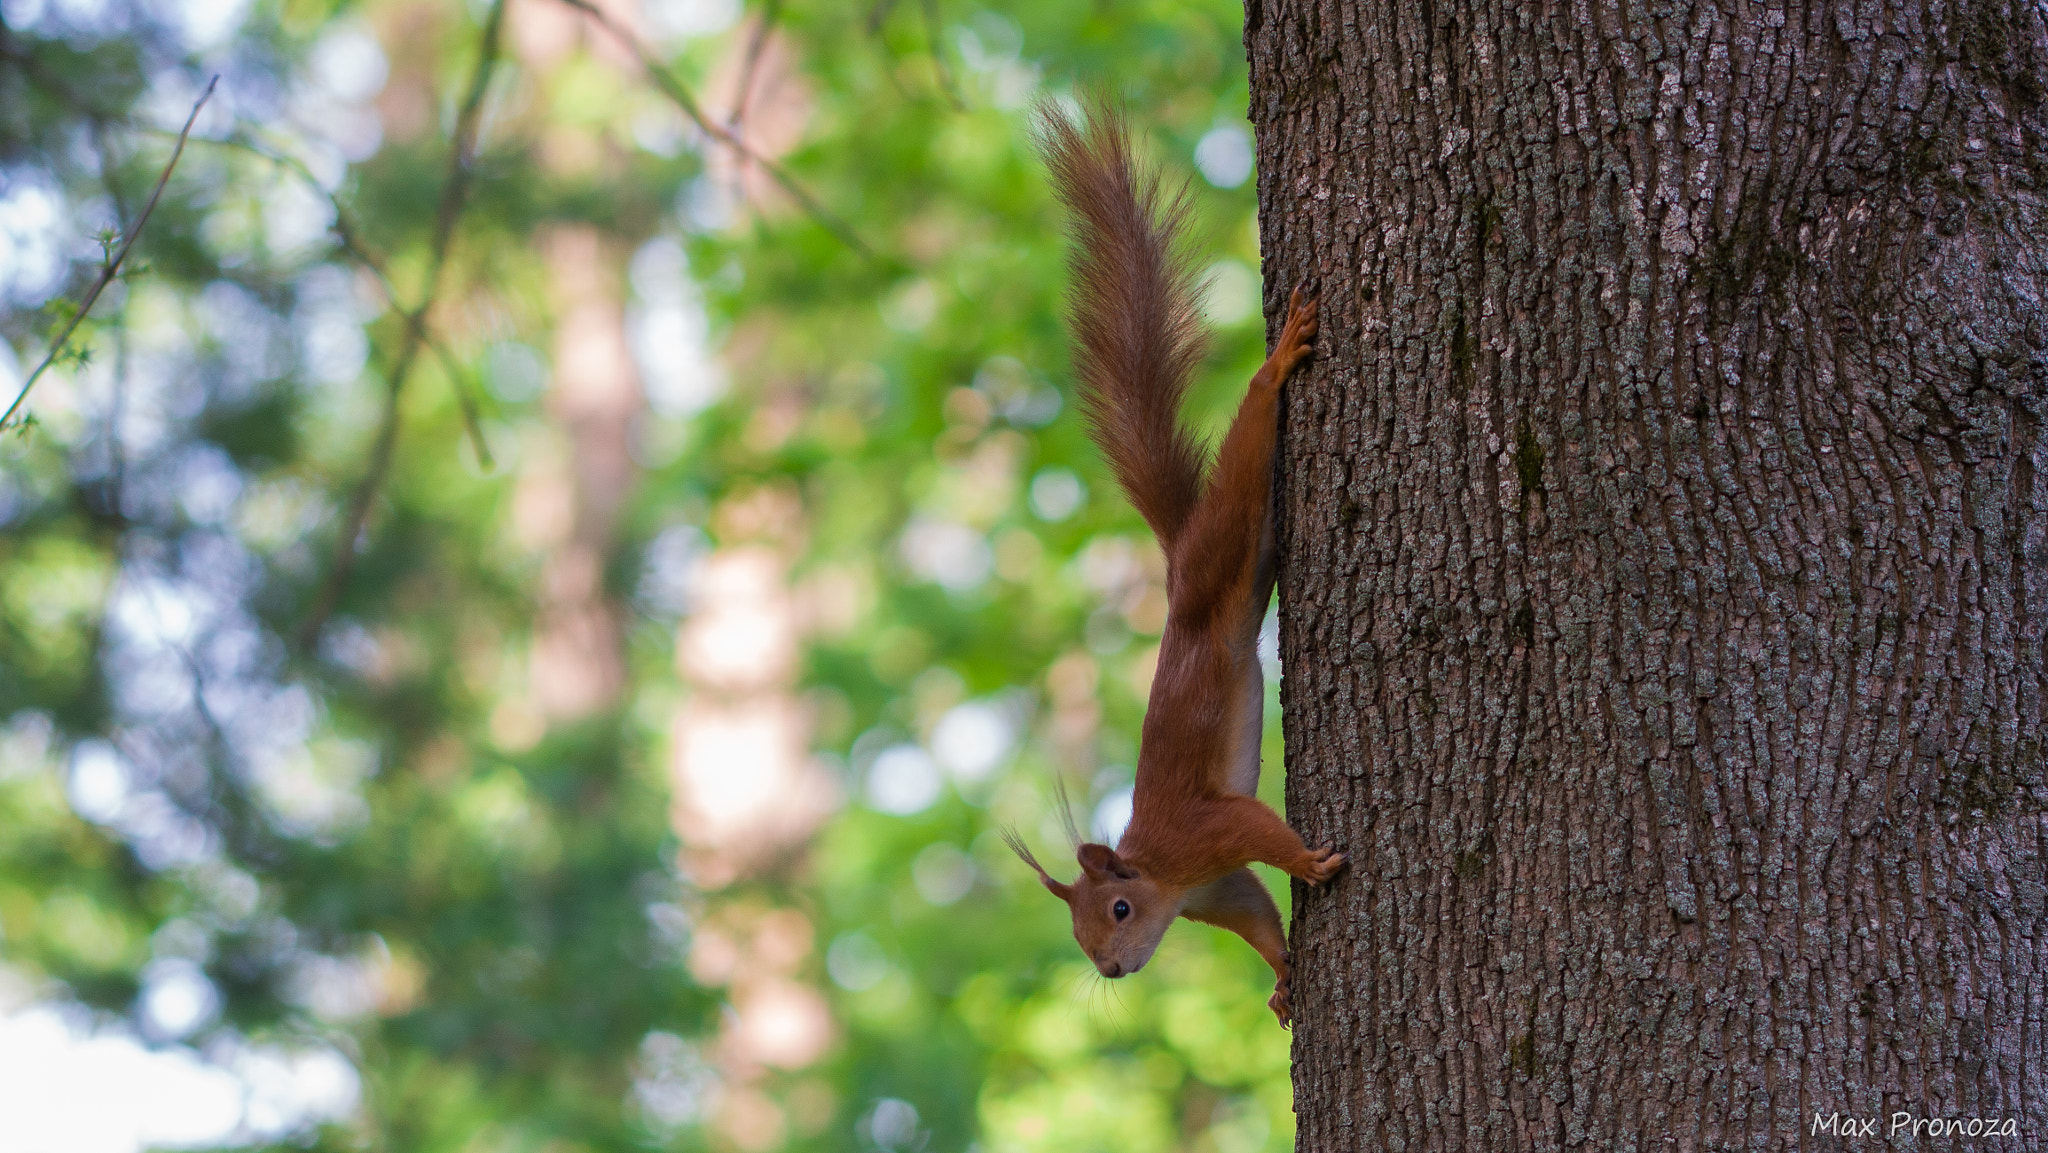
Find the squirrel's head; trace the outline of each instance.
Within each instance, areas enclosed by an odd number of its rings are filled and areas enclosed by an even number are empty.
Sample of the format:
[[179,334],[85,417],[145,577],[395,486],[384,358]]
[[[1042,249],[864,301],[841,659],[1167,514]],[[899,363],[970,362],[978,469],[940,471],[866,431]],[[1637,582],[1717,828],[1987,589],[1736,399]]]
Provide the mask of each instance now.
[[1147,878],[1108,846],[1089,843],[1078,846],[1077,857],[1083,872],[1071,885],[1058,882],[1047,873],[1014,833],[1006,831],[1005,838],[1013,850],[1035,871],[1046,888],[1069,905],[1077,943],[1105,977],[1115,978],[1135,973],[1148,962],[1179,910],[1180,895]]

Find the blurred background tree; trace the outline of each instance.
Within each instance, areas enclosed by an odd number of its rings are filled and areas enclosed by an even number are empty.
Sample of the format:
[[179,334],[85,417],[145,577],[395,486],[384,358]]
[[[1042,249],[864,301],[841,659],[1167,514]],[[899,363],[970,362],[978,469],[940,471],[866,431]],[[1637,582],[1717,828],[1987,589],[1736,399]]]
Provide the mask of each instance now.
[[102,267],[105,240],[132,228],[208,78],[221,79],[128,262],[0,441],[0,1118],[0,1149],[166,1146],[457,1149],[1279,1150],[1292,1146],[1286,1036],[1263,1009],[1270,978],[1241,942],[1184,922],[1141,978],[1106,986],[1073,947],[1064,917],[992,835],[1004,821],[1056,854],[1055,774],[1099,833],[1121,824],[1164,599],[1156,548],[1107,478],[1066,401],[1060,224],[1029,146],[1032,101],[1108,83],[1129,101],[1170,179],[1192,178],[1215,345],[1196,408],[1214,428],[1257,363],[1263,342],[1239,8],[1228,2],[1037,3],[472,0],[466,4],[281,0],[0,0],[0,385],[11,400]]

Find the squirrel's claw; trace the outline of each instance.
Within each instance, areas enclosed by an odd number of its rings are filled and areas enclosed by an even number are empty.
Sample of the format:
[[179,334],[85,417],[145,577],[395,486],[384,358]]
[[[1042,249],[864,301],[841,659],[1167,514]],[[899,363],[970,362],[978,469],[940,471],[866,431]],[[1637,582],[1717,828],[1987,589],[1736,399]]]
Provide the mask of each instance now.
[[1291,1012],[1290,981],[1283,979],[1277,983],[1275,991],[1268,1003],[1282,1027],[1291,1027]]
[[1271,359],[1279,371],[1278,380],[1284,380],[1294,367],[1312,351],[1311,343],[1319,331],[1318,302],[1315,298],[1305,296],[1304,287],[1297,287],[1291,292],[1289,312]]
[[1303,878],[1313,885],[1321,885],[1326,883],[1342,870],[1348,859],[1346,855],[1335,851],[1332,846],[1326,846],[1311,852],[1311,863],[1303,874]]

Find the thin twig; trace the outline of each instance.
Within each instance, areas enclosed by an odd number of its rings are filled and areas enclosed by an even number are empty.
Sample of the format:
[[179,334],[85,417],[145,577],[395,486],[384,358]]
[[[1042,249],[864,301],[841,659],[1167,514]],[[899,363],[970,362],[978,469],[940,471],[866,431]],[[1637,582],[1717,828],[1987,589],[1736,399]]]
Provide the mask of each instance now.
[[742,134],[742,126],[750,101],[752,90],[757,80],[757,71],[765,50],[770,32],[779,18],[781,5],[780,0],[765,0],[761,14],[752,30],[744,63],[734,109],[729,119],[730,129],[735,136]]
[[[125,520],[125,451],[121,436],[121,427],[125,403],[125,384],[128,367],[128,347],[124,323],[117,321],[113,333],[115,353],[104,434],[109,461],[105,503],[115,522]],[[107,121],[94,117],[91,121],[95,152],[99,162],[100,177],[119,218],[127,219],[131,206],[110,171],[112,150],[106,134]]]
[[945,60],[941,38],[941,26],[936,0],[922,0],[922,10],[932,62],[942,90],[955,111],[965,111],[967,106],[950,67]]
[[867,31],[871,35],[879,31],[881,27],[894,8],[896,0],[877,0],[872,6],[866,20]]
[[427,342],[449,379],[450,388],[458,403],[458,410],[463,420],[466,432],[478,457],[478,464],[485,470],[495,469],[495,462],[484,435],[475,395],[477,391],[460,365],[443,343],[428,337]]
[[506,0],[494,0],[482,34],[479,59],[456,122],[448,174],[437,209],[425,291],[420,304],[405,315],[403,339],[388,378],[384,411],[367,470],[351,494],[336,542],[334,561],[299,634],[300,649],[310,652],[344,592],[353,568],[357,544],[367,520],[370,506],[390,466],[401,420],[400,396],[426,337],[425,319],[436,300],[454,230],[465,205],[484,98],[497,61]]
[[[340,198],[326,188],[305,162],[297,157],[269,147],[244,134],[238,133],[217,140],[203,139],[199,142],[242,150],[292,171],[326,200],[335,217],[330,229],[341,249],[373,276],[389,307],[408,319],[415,310],[403,302],[385,263],[361,242],[358,230]],[[483,433],[476,397],[451,350],[427,328],[421,337],[440,363],[449,380],[469,437],[483,467],[492,468],[495,462]]]
[[385,265],[362,242],[344,207],[336,197],[326,194],[336,215],[331,229],[344,251],[373,274],[389,306],[418,326],[419,338],[436,357],[448,377],[469,437],[482,465],[486,468],[493,467],[494,460],[484,436],[475,397],[457,360],[444,343],[436,338],[424,322],[431,298],[409,310],[400,299],[393,281]]
[[767,172],[811,217],[843,243],[871,260],[877,256],[847,225],[827,209],[780,165],[758,152],[707,116],[697,98],[670,72],[634,34],[589,0],[560,0],[564,4],[586,15],[635,56],[654,83],[704,134]]
[[[939,42],[939,29],[936,0],[921,0],[922,16],[935,75],[942,94],[956,111],[965,111],[967,107],[951,68],[944,59]],[[895,0],[880,0],[871,10],[865,22],[867,33],[878,40],[885,51],[895,58],[884,27],[895,6]],[[884,70],[884,74],[898,94],[907,100],[923,99],[923,93],[915,93],[906,85],[896,69],[892,67]]]
[[38,379],[61,354],[73,333],[84,320],[106,286],[112,281],[153,211],[180,157],[198,115],[217,87],[219,76],[215,75],[192,109],[179,135],[177,143],[140,215],[126,235],[119,249],[105,262],[99,275],[86,293],[73,316],[52,342],[44,358],[28,376],[14,400],[0,417],[0,430],[8,427]]

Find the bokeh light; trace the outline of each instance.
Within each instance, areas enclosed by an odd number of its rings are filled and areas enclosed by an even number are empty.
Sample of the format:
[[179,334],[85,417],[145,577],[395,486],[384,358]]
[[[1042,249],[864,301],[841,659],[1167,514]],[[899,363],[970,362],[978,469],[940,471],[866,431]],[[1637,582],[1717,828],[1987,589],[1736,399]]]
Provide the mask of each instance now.
[[19,68],[0,71],[0,382],[24,380],[105,256],[95,232],[134,220],[207,80],[222,76],[122,276],[0,440],[0,1132],[4,1152],[206,1147],[809,1150],[1281,1150],[1291,1143],[1286,1038],[1264,1009],[1271,973],[1236,939],[1182,925],[1141,977],[1107,987],[1074,949],[1067,913],[1000,842],[1015,825],[1058,873],[1073,870],[1065,826],[1109,840],[1128,819],[1139,724],[1165,616],[1165,562],[1090,445],[1067,385],[1063,241],[1031,147],[1031,107],[1114,77],[1171,180],[1193,183],[1204,310],[1218,332],[1189,414],[1212,437],[1261,354],[1251,146],[1235,4],[1105,8],[1085,0],[987,7],[601,0],[594,8],[641,51],[559,0],[509,4],[488,58],[492,3],[0,0]]

